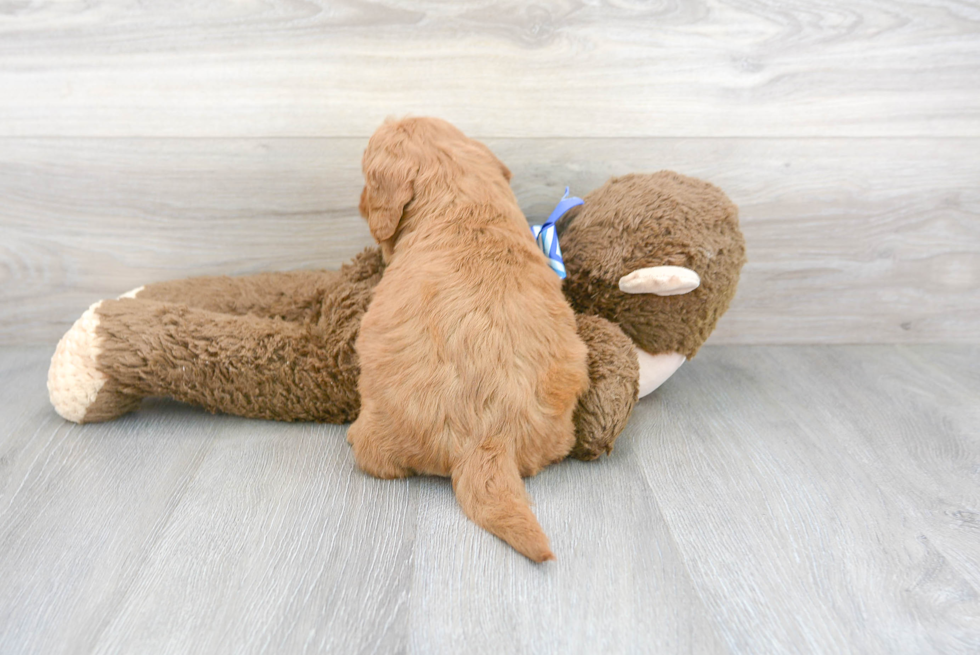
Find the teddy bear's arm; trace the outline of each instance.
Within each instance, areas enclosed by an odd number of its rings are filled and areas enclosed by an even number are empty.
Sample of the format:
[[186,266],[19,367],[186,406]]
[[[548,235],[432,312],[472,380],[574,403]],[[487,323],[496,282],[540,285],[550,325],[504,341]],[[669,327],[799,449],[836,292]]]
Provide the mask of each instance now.
[[573,416],[576,434],[576,443],[569,456],[583,460],[591,460],[611,452],[615,441],[627,423],[638,397],[639,368],[636,350],[631,339],[615,324],[599,316],[576,314],[577,332],[588,348],[588,361],[590,384],[589,389],[580,398]]
[[109,420],[136,408],[143,396],[165,396],[220,412],[256,418],[340,422],[351,420],[360,408],[356,387],[358,368],[352,340],[347,334],[324,333],[320,326],[251,316],[236,316],[183,305],[139,299],[104,300],[92,306],[63,338],[51,363],[48,384],[52,403],[61,416],[78,423]]

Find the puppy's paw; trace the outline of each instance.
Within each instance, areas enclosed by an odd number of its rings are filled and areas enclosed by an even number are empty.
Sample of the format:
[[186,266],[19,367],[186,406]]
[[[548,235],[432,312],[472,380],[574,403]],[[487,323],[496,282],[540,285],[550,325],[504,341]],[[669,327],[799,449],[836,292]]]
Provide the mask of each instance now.
[[383,479],[396,479],[411,476],[411,471],[398,463],[389,455],[384,452],[380,445],[371,441],[371,437],[373,437],[370,419],[363,411],[361,415],[348,429],[348,441],[351,445],[355,460],[359,468],[370,475]]

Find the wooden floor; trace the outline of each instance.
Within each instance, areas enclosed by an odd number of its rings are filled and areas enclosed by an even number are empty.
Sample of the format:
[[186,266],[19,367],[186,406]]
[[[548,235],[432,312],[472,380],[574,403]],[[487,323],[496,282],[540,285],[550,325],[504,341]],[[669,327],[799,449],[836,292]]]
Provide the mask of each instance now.
[[656,394],[640,402],[612,457],[594,463],[564,462],[527,482],[541,522],[551,537],[558,561],[537,567],[463,518],[445,479],[378,481],[355,470],[342,426],[273,423],[217,416],[165,401],[148,401],[140,412],[107,425],[77,426],[61,421],[48,405],[44,383],[49,348],[8,348],[0,352],[0,653],[359,653],[975,653],[980,651],[980,346],[708,346]]

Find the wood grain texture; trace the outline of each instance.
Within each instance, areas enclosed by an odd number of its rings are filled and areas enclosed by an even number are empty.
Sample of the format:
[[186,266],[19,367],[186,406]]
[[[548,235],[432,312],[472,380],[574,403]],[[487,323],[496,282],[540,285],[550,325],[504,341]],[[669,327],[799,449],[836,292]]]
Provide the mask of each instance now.
[[613,455],[595,463],[563,462],[527,483],[559,560],[536,567],[464,518],[445,479],[378,481],[356,471],[341,427],[263,422],[211,415],[167,402],[148,401],[140,412],[108,425],[70,426],[52,413],[44,389],[46,348],[0,350],[0,495],[0,653],[144,652],[278,653],[283,652],[536,653],[973,653],[980,649],[980,516],[979,347],[908,346],[708,347],[656,393],[640,402]]
[[[494,139],[488,143],[514,171],[513,189],[530,220],[544,219],[568,184],[580,196],[619,173],[672,169],[716,182],[739,206],[749,257],[733,307],[719,324],[711,343],[979,342],[980,333],[980,167],[980,139]],[[149,282],[192,276],[339,266],[372,241],[356,207],[362,182],[359,163],[365,139],[6,139],[0,160],[0,344],[54,343],[89,304]]]
[[[922,394],[940,384],[941,373],[912,375],[909,353],[881,347],[713,348],[711,364],[681,369],[687,386],[669,384],[664,390],[669,406],[644,405],[632,421],[653,421],[654,447],[638,453],[675,538],[694,566],[689,570],[709,609],[729,616],[722,629],[726,642],[739,652],[903,652],[970,653],[980,647],[980,602],[975,569],[980,547],[959,516],[972,517],[978,502],[980,446],[973,429],[949,423],[946,407],[955,412],[977,399],[977,391],[948,405],[944,394]],[[977,349],[955,350],[961,361],[953,368],[971,368]],[[710,425],[702,422],[703,401],[710,396],[718,411]],[[924,626],[938,615],[947,627],[937,632]],[[873,596],[885,602],[859,600]]]
[[584,3],[568,0],[530,5],[513,0],[346,2],[270,0],[217,3],[200,0],[170,3],[4,0],[0,5],[0,136],[171,136],[176,137],[367,136],[388,113],[441,115],[477,137],[806,136],[980,136],[980,12],[973,3],[947,0],[909,2],[825,0],[821,2],[732,0]]

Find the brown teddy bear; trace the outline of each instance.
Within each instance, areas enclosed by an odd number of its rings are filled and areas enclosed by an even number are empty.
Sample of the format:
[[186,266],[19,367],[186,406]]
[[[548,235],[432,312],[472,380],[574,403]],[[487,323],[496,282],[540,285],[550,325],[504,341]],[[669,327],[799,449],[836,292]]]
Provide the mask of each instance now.
[[[256,418],[344,423],[357,418],[360,402],[357,392],[358,363],[354,345],[360,323],[385,266],[379,249],[369,247],[338,271],[270,273],[241,277],[203,277],[152,284],[92,305],[60,340],[50,366],[48,384],[51,402],[62,417],[80,423],[111,420],[137,408],[145,396],[165,396],[220,412]],[[565,295],[577,313],[578,333],[589,348],[590,388],[580,399],[575,415],[577,443],[570,455],[587,461],[611,450],[637,399],[664,381],[686,359],[693,357],[733,298],[744,255],[744,242],[738,227],[737,209],[719,189],[705,182],[670,172],[614,178],[585,197],[584,205],[570,211],[557,225],[566,268]]]

